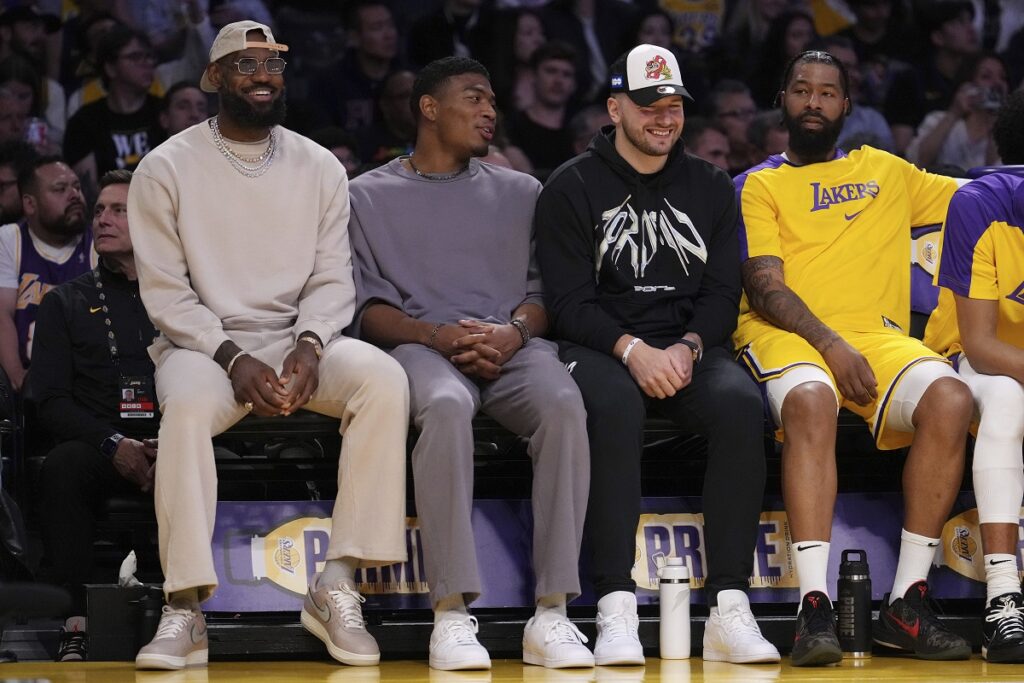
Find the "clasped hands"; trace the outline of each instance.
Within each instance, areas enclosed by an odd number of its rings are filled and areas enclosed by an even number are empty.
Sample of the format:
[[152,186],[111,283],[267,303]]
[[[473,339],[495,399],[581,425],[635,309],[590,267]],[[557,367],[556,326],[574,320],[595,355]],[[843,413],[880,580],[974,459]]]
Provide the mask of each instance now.
[[473,320],[460,320],[458,324],[446,324],[437,329],[432,347],[451,361],[459,371],[468,376],[485,380],[495,380],[500,376],[502,366],[522,347],[522,337],[517,329],[511,324],[496,324]]
[[262,416],[290,415],[305,405],[318,387],[319,377],[319,362],[314,345],[300,340],[284,360],[280,377],[269,365],[248,354],[239,357],[233,366],[230,378],[235,398],[238,403],[247,406],[251,401],[252,413]]

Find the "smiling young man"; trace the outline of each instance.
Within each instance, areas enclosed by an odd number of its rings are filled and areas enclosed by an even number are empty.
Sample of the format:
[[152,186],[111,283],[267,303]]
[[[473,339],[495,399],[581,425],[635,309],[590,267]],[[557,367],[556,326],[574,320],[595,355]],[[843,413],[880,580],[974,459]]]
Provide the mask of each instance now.
[[927,659],[967,659],[971,645],[939,623],[930,605],[927,578],[940,534],[961,481],[967,427],[971,414],[971,394],[946,361],[908,335],[910,273],[907,264],[909,229],[942,221],[957,184],[954,179],[928,174],[890,154],[865,146],[847,155],[835,145],[851,106],[845,68],[832,54],[811,50],[795,57],[785,71],[780,94],[789,141],[785,154],[775,155],[734,179],[741,208],[740,240],[745,294],[734,340],[742,358],[761,387],[783,443],[783,494],[791,531],[802,600],[792,656],[796,666],[829,664],[841,660],[826,576],[837,482],[835,447],[838,408],[846,407],[868,421],[879,449],[910,447],[903,474],[905,513],[896,577],[873,632],[875,641]]
[[633,572],[641,496],[641,444],[646,412],[657,412],[708,438],[708,464],[703,493],[708,574],[705,589],[712,612],[704,636],[704,659],[742,663],[779,661],[779,652],[761,636],[745,595],[751,571],[765,478],[762,408],[757,387],[733,360],[730,336],[735,327],[740,296],[736,201],[728,175],[709,163],[685,153],[679,139],[684,123],[683,98],[688,96],[672,52],[652,45],[640,45],[618,59],[610,68],[612,96],[606,102],[614,127],[604,127],[586,152],[555,171],[539,198],[536,219],[538,257],[562,357],[580,388],[586,407],[592,466],[586,532],[592,551],[591,569],[598,599],[596,664],[643,664]]
[[168,602],[153,640],[137,654],[138,668],[174,669],[207,663],[206,626],[199,605],[218,585],[210,546],[218,496],[211,438],[252,412],[262,416],[289,415],[302,408],[341,418],[344,433],[339,460],[339,481],[324,569],[312,577],[302,614],[302,625],[325,643],[332,658],[350,665],[376,665],[380,649],[364,627],[355,569],[405,561],[405,447],[408,419],[408,384],[399,364],[371,345],[340,335],[354,313],[355,297],[348,233],[349,205],[346,172],[328,150],[280,126],[285,116],[283,45],[276,43],[268,26],[245,20],[222,27],[212,46],[201,89],[219,94],[219,114],[174,136],[143,160],[135,174],[127,202],[142,298],[162,335],[150,349],[156,365],[156,389],[162,413],[155,488],[161,559]]
[[466,608],[482,591],[471,522],[474,462],[473,417],[480,410],[528,440],[534,471],[532,503],[536,614],[526,625],[523,640],[524,662],[555,668],[594,666],[593,656],[566,615],[566,603],[579,595],[578,558],[586,507],[589,464],[584,409],[579,393],[561,364],[554,344],[542,338],[548,326],[534,254],[532,227],[539,182],[527,175],[481,162],[493,137],[496,112],[488,71],[474,59],[451,57],[431,62],[415,80],[410,104],[418,127],[415,152],[359,177],[352,185],[351,234],[354,248],[361,337],[385,347],[409,374],[412,420],[420,432],[412,456],[416,502],[435,623],[430,642],[430,667],[447,670],[491,668],[489,655],[476,639],[477,623]]

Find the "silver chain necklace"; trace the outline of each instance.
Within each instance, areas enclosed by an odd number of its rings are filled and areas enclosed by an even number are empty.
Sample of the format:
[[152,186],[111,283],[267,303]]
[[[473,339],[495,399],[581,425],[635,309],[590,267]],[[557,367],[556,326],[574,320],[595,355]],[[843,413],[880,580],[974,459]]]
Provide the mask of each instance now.
[[432,173],[423,172],[418,169],[413,162],[411,154],[407,159],[409,165],[416,175],[428,180],[443,181],[454,179],[468,170],[469,166],[468,164],[455,172],[446,174]]
[[270,141],[266,150],[260,155],[253,157],[246,157],[238,154],[228,147],[220,130],[217,116],[210,119],[210,124],[215,144],[220,152],[239,173],[246,177],[255,178],[262,176],[269,168],[276,157],[277,145],[276,129],[272,128],[270,132]]

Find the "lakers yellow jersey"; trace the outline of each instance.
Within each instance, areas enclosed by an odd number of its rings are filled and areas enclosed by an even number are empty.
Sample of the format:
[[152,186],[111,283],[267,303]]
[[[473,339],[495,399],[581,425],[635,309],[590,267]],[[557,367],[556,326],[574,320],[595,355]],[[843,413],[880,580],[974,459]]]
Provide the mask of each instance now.
[[929,320],[924,340],[930,348],[945,355],[951,355],[962,350],[956,315],[954,294],[973,299],[998,301],[997,339],[1024,349],[1024,178],[998,173],[982,177],[964,186],[954,195],[941,239],[939,265],[935,280],[942,288],[938,306]]
[[[741,217],[740,232],[741,258],[773,255],[783,260],[785,282],[823,323],[837,331],[906,333],[909,327],[911,228],[942,222],[957,183],[954,179],[927,173],[895,156],[867,146],[846,154],[840,150],[832,161],[796,166],[779,154],[735,178]],[[744,295],[735,342],[742,347],[772,326],[751,309]]]

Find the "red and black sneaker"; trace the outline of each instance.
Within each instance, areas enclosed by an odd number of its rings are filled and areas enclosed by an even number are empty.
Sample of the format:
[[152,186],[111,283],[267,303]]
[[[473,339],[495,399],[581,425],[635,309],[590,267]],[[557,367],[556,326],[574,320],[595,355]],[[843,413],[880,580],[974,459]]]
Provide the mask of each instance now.
[[963,660],[971,658],[971,646],[965,639],[950,630],[940,622],[935,612],[935,605],[926,582],[920,581],[910,586],[904,595],[890,605],[888,593],[884,596],[878,620],[873,631],[873,639],[878,644],[909,653],[920,659],[935,660]]
[[819,666],[837,663],[843,658],[836,631],[835,619],[831,603],[827,595],[819,591],[811,591],[804,596],[798,616],[793,648],[791,654],[793,666]]

